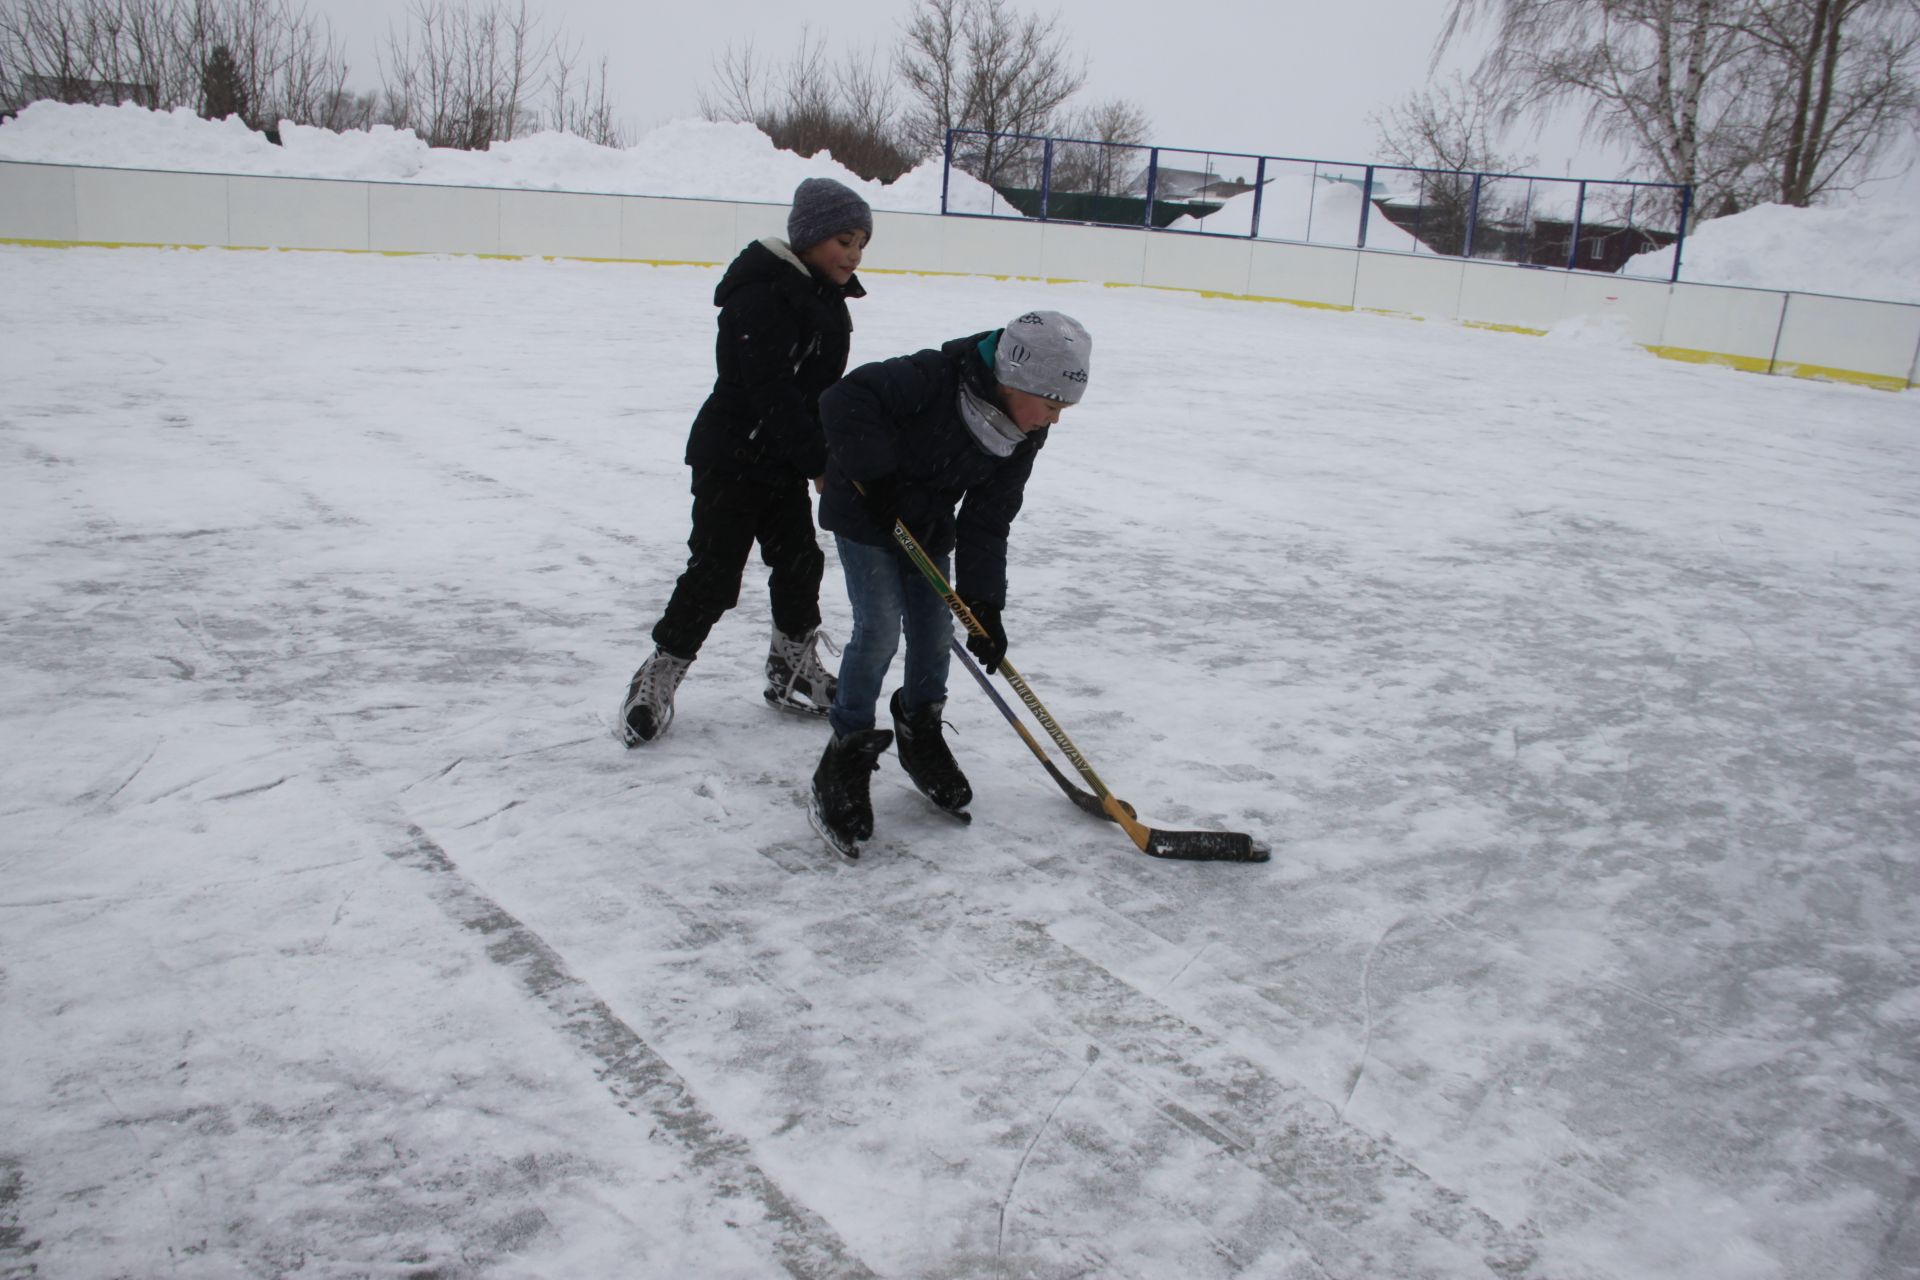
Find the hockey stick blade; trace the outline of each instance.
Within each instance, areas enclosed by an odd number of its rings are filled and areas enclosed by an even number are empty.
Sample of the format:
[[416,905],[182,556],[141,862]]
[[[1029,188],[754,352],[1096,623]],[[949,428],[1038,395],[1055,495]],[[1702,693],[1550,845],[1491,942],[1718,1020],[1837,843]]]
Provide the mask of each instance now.
[[[957,638],[950,637],[950,644],[955,655],[1018,734],[1062,791],[1076,806],[1093,816],[1112,821],[1098,796],[1084,790],[1067,779],[986,677]],[[1123,800],[1118,802],[1130,817],[1138,817],[1132,806]]]
[[1148,841],[1144,851],[1154,857],[1174,860],[1255,863],[1268,862],[1271,850],[1244,833],[1207,831],[1166,831],[1148,828]]

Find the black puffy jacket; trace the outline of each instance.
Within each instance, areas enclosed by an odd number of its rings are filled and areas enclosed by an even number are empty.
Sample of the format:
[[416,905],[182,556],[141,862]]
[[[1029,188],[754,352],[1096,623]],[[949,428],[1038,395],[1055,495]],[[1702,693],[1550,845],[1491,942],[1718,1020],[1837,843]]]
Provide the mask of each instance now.
[[729,470],[768,479],[819,476],[827,458],[819,421],[819,395],[846,371],[852,326],[846,300],[866,294],[856,276],[842,288],[815,276],[777,239],[751,242],[729,266],[715,290],[714,303],[719,309],[715,386],[693,422],[684,459],[695,470]]
[[1026,436],[1005,459],[995,456],[978,443],[961,415],[958,397],[963,381],[991,401],[998,387],[979,349],[988,332],[947,342],[941,348],[861,366],[821,397],[821,415],[829,453],[826,489],[820,501],[820,522],[823,528],[867,545],[891,546],[894,540],[869,516],[852,484],[894,474],[899,481],[899,518],[933,556],[954,552],[955,588],[968,603],[1005,605],[1009,525],[1020,510],[1033,463],[1051,428],[1043,428]]

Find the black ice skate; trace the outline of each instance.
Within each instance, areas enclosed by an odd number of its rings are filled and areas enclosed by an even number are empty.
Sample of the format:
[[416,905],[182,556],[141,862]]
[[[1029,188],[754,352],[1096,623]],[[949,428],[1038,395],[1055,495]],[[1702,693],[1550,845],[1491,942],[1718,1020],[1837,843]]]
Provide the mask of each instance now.
[[904,690],[896,690],[890,702],[898,758],[916,787],[939,809],[961,822],[971,822],[971,815],[964,810],[973,798],[970,785],[944,741],[941,718],[946,700],[929,703],[909,713],[904,708]]
[[874,828],[869,786],[871,774],[879,769],[878,758],[892,742],[893,734],[887,730],[873,729],[835,737],[828,743],[815,773],[810,794],[809,816],[813,825],[831,847],[844,858],[857,861],[861,843],[871,837]]

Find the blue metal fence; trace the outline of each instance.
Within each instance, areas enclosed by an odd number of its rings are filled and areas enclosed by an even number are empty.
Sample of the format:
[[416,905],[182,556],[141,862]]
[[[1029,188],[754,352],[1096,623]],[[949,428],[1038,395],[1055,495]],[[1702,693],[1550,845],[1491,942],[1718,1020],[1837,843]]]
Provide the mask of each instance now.
[[1634,256],[1674,246],[1669,280],[1677,280],[1691,206],[1691,188],[1674,184],[1454,171],[1120,144],[1033,135],[951,130],[947,136],[941,212],[955,216],[1024,217],[1115,226],[1141,226],[1175,233],[1245,237],[1510,262],[1557,269],[1619,272]]

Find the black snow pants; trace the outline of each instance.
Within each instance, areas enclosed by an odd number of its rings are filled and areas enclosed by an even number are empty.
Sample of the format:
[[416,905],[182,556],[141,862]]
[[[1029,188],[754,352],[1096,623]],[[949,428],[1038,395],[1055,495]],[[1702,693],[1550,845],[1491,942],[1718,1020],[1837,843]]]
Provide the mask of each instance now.
[[651,637],[659,647],[680,658],[693,660],[719,617],[737,604],[746,560],[756,540],[770,572],[769,589],[773,624],[786,635],[803,635],[818,627],[821,619],[818,598],[825,558],[817,543],[808,482],[797,475],[770,481],[749,475],[710,470],[693,472],[692,529],[688,540],[689,560]]

